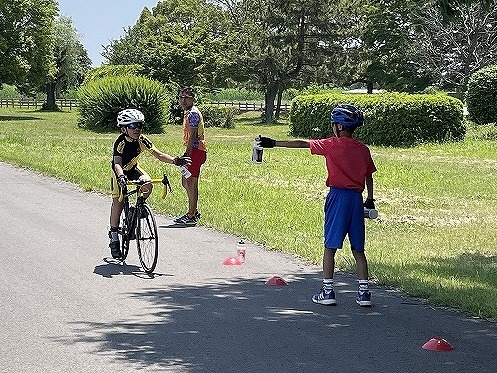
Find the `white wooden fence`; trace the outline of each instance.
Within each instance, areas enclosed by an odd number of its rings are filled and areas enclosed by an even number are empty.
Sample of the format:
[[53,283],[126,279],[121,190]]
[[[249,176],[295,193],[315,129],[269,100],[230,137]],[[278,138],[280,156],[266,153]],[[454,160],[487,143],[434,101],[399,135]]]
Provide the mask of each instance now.
[[[0,99],[0,107],[34,108],[37,109],[42,107],[45,101],[44,100],[24,99]],[[224,102],[214,102],[210,103],[211,105],[228,106],[232,106],[237,107],[241,111],[262,111],[264,107],[264,103],[245,102],[233,101],[229,102],[228,101]],[[78,107],[78,103],[76,99],[57,99],[56,102],[59,108],[71,110]],[[281,104],[281,111],[290,111],[290,105],[288,104]]]

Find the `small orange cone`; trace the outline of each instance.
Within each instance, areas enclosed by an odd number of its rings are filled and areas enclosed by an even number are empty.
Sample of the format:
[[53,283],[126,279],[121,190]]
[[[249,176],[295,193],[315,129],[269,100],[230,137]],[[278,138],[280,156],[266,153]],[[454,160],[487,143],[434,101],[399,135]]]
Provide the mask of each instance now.
[[454,347],[448,342],[444,339],[439,337],[435,337],[424,343],[422,347],[423,349],[435,351],[450,351],[454,350]]
[[266,281],[266,285],[273,286],[282,286],[287,285],[287,283],[282,277],[278,276],[274,276],[272,277]]
[[243,261],[238,256],[236,257],[230,257],[226,258],[223,262],[224,265],[242,265],[243,263]]

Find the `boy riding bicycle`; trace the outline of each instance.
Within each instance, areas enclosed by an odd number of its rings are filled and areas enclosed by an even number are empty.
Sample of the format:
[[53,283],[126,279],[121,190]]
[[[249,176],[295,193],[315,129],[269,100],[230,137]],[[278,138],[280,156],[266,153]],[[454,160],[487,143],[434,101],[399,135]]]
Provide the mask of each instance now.
[[[113,146],[112,171],[111,181],[112,199],[110,218],[109,245],[112,257],[118,260],[121,256],[119,236],[118,236],[120,216],[123,208],[123,202],[119,200],[119,196],[120,188],[124,187],[128,180],[140,180],[146,182],[151,180],[150,176],[138,166],[138,158],[142,152],[147,151],[159,160],[165,163],[170,163],[179,166],[191,163],[190,157],[174,157],[157,149],[149,139],[142,134],[143,127],[145,123],[145,117],[141,111],[134,109],[126,109],[119,112],[117,118],[117,125],[120,129],[121,133],[115,141]],[[146,183],[140,187],[145,199],[152,193],[153,183]]]

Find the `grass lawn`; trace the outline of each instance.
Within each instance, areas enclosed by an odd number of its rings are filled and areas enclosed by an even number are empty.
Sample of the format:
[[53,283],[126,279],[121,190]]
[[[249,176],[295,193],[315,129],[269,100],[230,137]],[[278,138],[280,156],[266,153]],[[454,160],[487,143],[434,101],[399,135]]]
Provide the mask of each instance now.
[[[367,254],[372,278],[377,282],[401,289],[413,296],[425,298],[434,304],[457,307],[475,316],[497,320],[497,185],[497,128],[490,126],[478,130],[470,129],[464,143],[430,144],[409,148],[370,147],[378,170],[375,174],[375,196],[380,219],[367,221]],[[206,130],[209,155],[201,176],[199,209],[203,213],[201,223],[219,230],[239,235],[273,249],[291,253],[320,264],[323,250],[322,236],[323,202],[326,195],[324,158],[310,155],[309,150],[276,148],[264,150],[264,163],[256,166],[251,162],[252,140],[258,134],[283,139],[288,138],[288,125],[261,125],[251,116],[240,116],[237,120],[235,129],[210,128]],[[96,133],[77,128],[77,112],[46,113],[30,110],[3,108],[0,112],[0,160],[33,169],[80,185],[87,190],[108,193],[111,149],[117,133]],[[142,156],[141,165],[154,177],[168,173],[174,191],[163,201],[157,191],[149,200],[154,209],[172,215],[185,213],[186,195],[180,184],[180,173],[172,166],[163,164],[148,156]],[[183,153],[181,126],[166,126],[163,134],[150,136],[158,148],[173,155]],[[353,272],[354,263],[347,243],[337,256],[338,268]]]

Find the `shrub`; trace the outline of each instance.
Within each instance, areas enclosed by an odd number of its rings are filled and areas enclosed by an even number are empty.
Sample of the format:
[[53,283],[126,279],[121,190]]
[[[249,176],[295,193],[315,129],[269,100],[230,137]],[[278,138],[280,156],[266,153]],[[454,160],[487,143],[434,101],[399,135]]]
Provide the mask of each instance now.
[[3,84],[5,85],[0,85],[0,99],[18,99],[20,98],[20,94],[18,90],[15,86],[9,85],[7,85]]
[[166,122],[168,114],[168,95],[164,87],[161,83],[142,77],[129,75],[129,76],[106,77],[93,80],[79,88],[78,93],[79,104],[78,109],[80,114],[79,121],[80,126],[95,130],[108,131],[117,129],[116,122],[117,113],[126,108],[134,108],[143,112],[146,119],[146,133],[162,133],[162,127]]
[[234,118],[237,113],[238,115],[238,108],[231,106],[223,106],[204,104],[198,106],[203,116],[205,125],[207,127],[234,128]]
[[355,133],[357,138],[371,145],[394,146],[410,146],[425,142],[438,142],[464,139],[465,127],[462,122],[463,116],[462,111],[463,107],[461,101],[446,95],[412,95],[396,94],[327,94],[307,96],[298,96],[292,102],[290,114],[290,126],[292,137],[325,138],[333,135],[330,123],[330,112],[337,104],[350,103],[363,110],[365,117],[365,125],[357,129]]
[[466,99],[469,119],[479,124],[497,123],[497,65],[493,65],[482,69],[471,75],[468,83],[467,100]]

